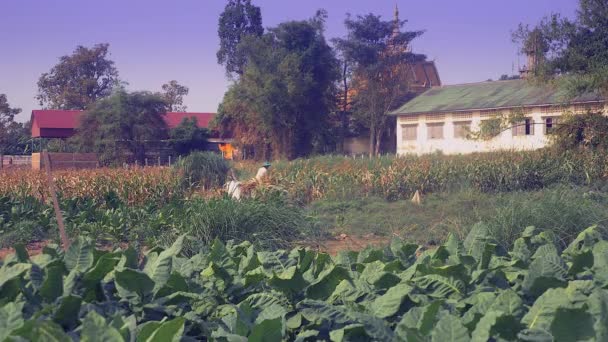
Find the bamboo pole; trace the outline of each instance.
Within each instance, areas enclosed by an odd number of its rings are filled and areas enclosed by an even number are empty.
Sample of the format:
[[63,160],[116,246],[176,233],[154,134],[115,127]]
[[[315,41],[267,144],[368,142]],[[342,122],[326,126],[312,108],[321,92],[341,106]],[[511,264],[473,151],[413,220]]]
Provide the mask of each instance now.
[[44,162],[48,180],[49,191],[50,191],[58,225],[59,231],[63,246],[64,251],[67,251],[70,245],[70,241],[66,233],[62,214],[60,209],[55,186],[54,180],[52,175],[50,159],[47,149],[43,151]]

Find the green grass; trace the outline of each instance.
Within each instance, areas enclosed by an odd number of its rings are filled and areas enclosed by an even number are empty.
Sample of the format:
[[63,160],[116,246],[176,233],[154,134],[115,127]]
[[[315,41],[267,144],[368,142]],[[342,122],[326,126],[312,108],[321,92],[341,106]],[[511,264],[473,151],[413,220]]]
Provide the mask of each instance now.
[[371,233],[389,238],[395,235],[419,243],[442,242],[451,232],[462,239],[473,224],[482,221],[488,225],[493,236],[506,247],[510,246],[513,242],[526,227],[532,226],[553,231],[563,245],[572,240],[581,230],[597,223],[604,232],[608,226],[608,192],[580,187],[560,186],[537,191],[524,191],[499,194],[491,194],[472,191],[432,194],[423,197],[422,205],[417,205],[405,200],[392,202],[377,198],[368,198],[343,201],[331,201],[325,200],[312,203],[308,208],[309,214],[319,220],[321,228],[335,234],[345,233],[351,235],[361,236]]

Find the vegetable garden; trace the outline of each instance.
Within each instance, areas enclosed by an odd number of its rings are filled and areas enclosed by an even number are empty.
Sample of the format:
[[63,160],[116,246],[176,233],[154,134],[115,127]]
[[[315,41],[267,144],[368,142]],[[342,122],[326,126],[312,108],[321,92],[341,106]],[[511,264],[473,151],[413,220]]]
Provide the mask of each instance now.
[[48,246],[41,255],[30,257],[22,246],[17,246],[17,252],[3,261],[0,270],[0,340],[64,341],[71,339],[89,341],[158,341],[183,340],[244,341],[341,341],[364,340],[391,341],[503,341],[516,340],[539,341],[608,340],[608,242],[592,227],[582,232],[567,249],[560,252],[552,234],[528,228],[510,251],[501,250],[488,236],[483,224],[475,225],[463,243],[451,235],[439,248],[424,251],[418,246],[395,240],[385,249],[366,249],[360,252],[343,252],[336,257],[301,248],[273,251],[258,250],[249,243],[232,244],[215,241],[207,251],[188,258],[181,256],[183,235],[168,249],[154,248],[141,257],[133,248],[109,252],[94,249],[90,241],[80,238],[65,252]]

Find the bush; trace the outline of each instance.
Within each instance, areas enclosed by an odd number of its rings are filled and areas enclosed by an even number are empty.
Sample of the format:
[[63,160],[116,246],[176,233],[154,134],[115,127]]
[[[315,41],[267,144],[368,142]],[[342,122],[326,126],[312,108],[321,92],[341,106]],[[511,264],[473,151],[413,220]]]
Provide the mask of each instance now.
[[183,187],[201,187],[205,189],[210,189],[214,187],[220,187],[224,185],[226,181],[227,174],[230,169],[230,164],[219,154],[211,152],[194,152],[181,160],[177,167],[181,174],[181,182]]
[[159,242],[166,244],[184,233],[191,236],[195,242],[190,246],[192,251],[204,246],[210,245],[216,238],[222,241],[234,240],[239,241],[249,240],[265,248],[287,247],[293,241],[306,239],[312,230],[312,224],[304,215],[300,208],[287,205],[282,202],[249,200],[235,201],[226,197],[207,200],[197,199],[186,201],[180,206],[175,206],[170,210],[172,219],[170,231],[151,232],[150,237],[159,236]]

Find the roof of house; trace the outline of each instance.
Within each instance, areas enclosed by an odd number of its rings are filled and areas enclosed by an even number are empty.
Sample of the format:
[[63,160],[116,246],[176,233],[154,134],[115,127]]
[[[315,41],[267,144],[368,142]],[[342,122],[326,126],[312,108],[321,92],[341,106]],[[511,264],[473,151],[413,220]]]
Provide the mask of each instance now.
[[[79,120],[84,111],[76,110],[33,110],[31,118],[32,120],[32,133],[34,137],[34,128],[37,127],[37,132],[35,136],[43,136],[41,130],[46,129],[74,129],[78,128]],[[168,112],[165,116],[165,121],[170,129],[179,125],[184,118],[196,117],[198,126],[202,128],[208,128],[210,122],[213,118],[215,114],[211,113],[175,112]]]
[[464,111],[486,109],[513,108],[525,106],[537,106],[553,104],[594,102],[606,101],[599,94],[589,93],[567,100],[565,92],[550,85],[536,85],[524,80],[509,80],[507,81],[495,81],[434,87],[424,92],[390,114],[397,115],[405,115],[410,114]]
[[436,86],[441,86],[441,81],[434,61],[424,61],[413,64],[413,86],[428,88]]

